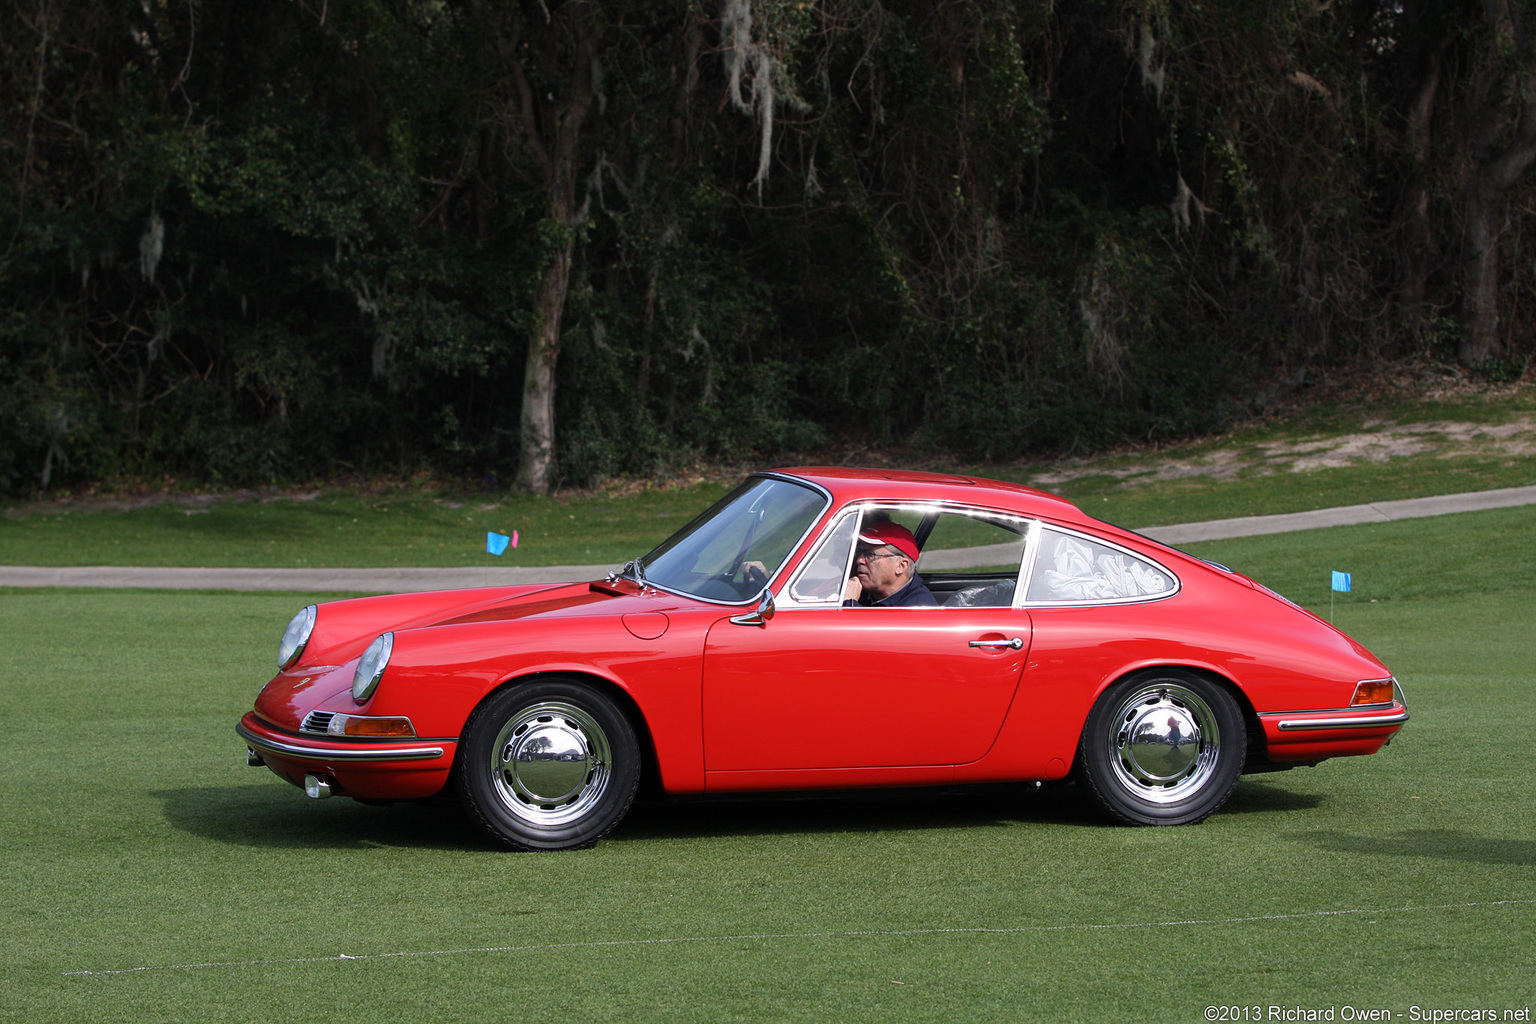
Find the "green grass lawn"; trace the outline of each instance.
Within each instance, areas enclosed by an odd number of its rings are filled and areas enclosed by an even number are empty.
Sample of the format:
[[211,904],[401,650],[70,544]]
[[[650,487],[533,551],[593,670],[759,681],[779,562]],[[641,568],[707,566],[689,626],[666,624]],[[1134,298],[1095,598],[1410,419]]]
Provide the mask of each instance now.
[[[647,551],[727,491],[728,485],[707,483],[628,495],[543,497],[501,494],[448,497],[407,489],[385,496],[338,491],[307,498],[229,499],[193,509],[170,503],[128,510],[58,508],[6,515],[0,522],[0,564],[275,567],[538,565],[619,563]],[[517,529],[520,545],[498,558],[486,553],[486,532],[510,534]]]
[[1201,478],[1165,480],[1131,485],[1108,476],[1085,477],[1053,487],[1093,516],[1135,529],[1210,519],[1288,513],[1456,493],[1536,485],[1536,458],[1506,459],[1465,458],[1449,460],[1434,456],[1415,456],[1384,463],[1275,474],[1217,481]]
[[[1373,602],[1401,602],[1424,598],[1478,597],[1492,593],[1520,593],[1536,582],[1536,505],[1416,519],[1185,545],[1184,550],[1230,566],[1327,618],[1331,601],[1338,624],[1350,631],[1353,616]],[[1351,593],[1330,595],[1331,569],[1352,573]],[[1324,558],[1316,547],[1318,537],[1328,538],[1331,545]]]
[[1105,825],[1068,786],[1036,795],[1004,789],[718,804],[642,805],[596,849],[565,855],[516,855],[491,848],[448,806],[366,807],[343,799],[313,803],[266,771],[247,768],[233,726],[269,673],[280,627],[308,595],[0,590],[0,715],[6,747],[0,762],[0,1021],[292,1021],[577,1019],[599,1021],[1204,1020],[1207,1005],[1388,1010],[1531,1007],[1536,995],[1536,835],[1529,738],[1536,729],[1532,510],[1515,509],[1198,545],[1198,549],[1327,614],[1327,571],[1351,570],[1356,591],[1340,597],[1334,619],[1388,662],[1404,683],[1415,719],[1384,753],[1243,780],[1225,811],[1195,828],[1133,829]]
[[[127,511],[55,509],[0,518],[0,565],[71,565],[301,567],[617,564],[649,550],[724,493],[727,483],[705,483],[628,495],[544,497],[510,496],[452,501],[426,493],[404,492],[381,500],[338,491],[308,499],[228,500],[195,511],[169,504]],[[1058,488],[1093,516],[1134,528],[1232,516],[1265,514],[1536,483],[1536,464],[1489,467],[1478,460],[1422,465],[1428,459],[1405,459],[1403,465],[1367,466],[1221,482],[1172,480],[1127,487],[1103,477],[1075,481]],[[519,531],[519,547],[498,558],[486,554],[485,533]],[[994,467],[993,476],[1010,475]]]
[[[1530,425],[1536,410],[1536,389],[1526,387],[1504,393],[1445,400],[1406,400],[1315,406],[1292,418],[1248,426],[1221,437],[1184,442],[1159,451],[1137,450],[1048,466],[976,467],[977,473],[1030,483],[1046,470],[1069,478],[1043,486],[1066,495],[1091,514],[1135,528],[1208,519],[1306,511],[1331,507],[1536,484],[1536,432]],[[1309,465],[1324,453],[1348,460],[1348,466]],[[1407,442],[1394,454],[1390,441]]]

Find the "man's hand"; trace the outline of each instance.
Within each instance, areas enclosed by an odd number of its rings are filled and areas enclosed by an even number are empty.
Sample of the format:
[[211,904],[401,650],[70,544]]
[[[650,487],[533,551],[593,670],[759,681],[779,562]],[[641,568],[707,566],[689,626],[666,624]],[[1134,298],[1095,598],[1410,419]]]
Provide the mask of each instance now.
[[851,577],[846,584],[844,597],[845,601],[858,601],[863,591],[863,587],[860,581],[857,577]]

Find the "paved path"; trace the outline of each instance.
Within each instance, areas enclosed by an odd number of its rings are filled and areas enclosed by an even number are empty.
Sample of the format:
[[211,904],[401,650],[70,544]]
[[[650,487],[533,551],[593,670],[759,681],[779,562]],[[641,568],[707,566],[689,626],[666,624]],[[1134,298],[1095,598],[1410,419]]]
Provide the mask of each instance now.
[[[379,593],[596,579],[615,567],[604,565],[518,567],[307,569],[72,567],[0,566],[0,586],[252,590],[309,592],[332,591]],[[1163,543],[1178,544],[1303,530],[1332,526],[1384,522],[1458,512],[1536,504],[1535,486],[1383,502],[1288,514],[1249,517],[1149,528],[1138,531]],[[988,548],[965,551],[973,558],[945,558],[944,569],[989,564]]]
[[1333,526],[1384,522],[1462,512],[1536,504],[1536,485],[1422,498],[1389,501],[1288,514],[1236,518],[1197,523],[1150,528],[1139,532],[1168,544],[1176,544],[1287,532]]

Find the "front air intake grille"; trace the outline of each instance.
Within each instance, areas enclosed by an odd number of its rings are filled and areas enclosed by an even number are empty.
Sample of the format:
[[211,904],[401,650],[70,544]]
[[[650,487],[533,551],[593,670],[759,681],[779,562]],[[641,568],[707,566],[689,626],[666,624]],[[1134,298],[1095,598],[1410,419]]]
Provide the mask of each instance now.
[[319,711],[313,711],[305,716],[301,725],[301,732],[320,734],[324,735],[328,734],[328,727],[335,713]]

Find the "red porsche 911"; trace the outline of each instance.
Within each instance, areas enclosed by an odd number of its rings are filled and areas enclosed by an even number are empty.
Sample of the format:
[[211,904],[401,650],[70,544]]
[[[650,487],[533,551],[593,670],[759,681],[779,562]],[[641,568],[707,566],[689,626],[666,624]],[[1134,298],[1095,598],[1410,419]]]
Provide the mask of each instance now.
[[802,467],[755,474],[659,546],[602,580],[368,597],[306,607],[291,621],[279,645],[279,670],[238,725],[250,765],[264,765],[310,794],[382,801],[453,795],[494,839],[514,848],[548,850],[588,847],[615,827],[631,805],[644,771],[665,795],[1073,780],[1115,820],[1142,825],[1198,823],[1223,805],[1241,776],[1378,751],[1409,719],[1401,689],[1384,664],[1339,630],[1242,575],[1092,518],[1064,499],[1022,486],[951,475]]

